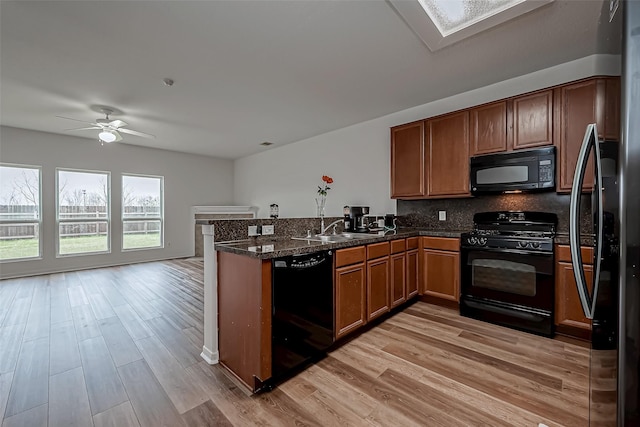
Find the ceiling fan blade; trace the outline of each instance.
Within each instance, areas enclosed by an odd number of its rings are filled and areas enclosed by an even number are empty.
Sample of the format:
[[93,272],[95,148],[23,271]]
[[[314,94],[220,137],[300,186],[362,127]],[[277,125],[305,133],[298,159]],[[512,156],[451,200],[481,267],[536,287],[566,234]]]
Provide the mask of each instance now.
[[148,138],[154,139],[156,137],[153,135],[137,131],[124,128],[119,128],[118,131],[127,134]]
[[113,127],[118,128],[125,126],[127,126],[127,123],[123,121],[118,119],[119,120],[114,120],[108,123],[108,125]]
[[97,127],[93,126],[95,127],[86,127],[80,128],[64,129],[64,131],[70,131],[87,130],[97,130],[102,129],[101,127]]
[[92,123],[85,120],[81,120],[67,117],[59,116],[54,116],[56,117],[65,119],[75,121],[86,123]]
[[115,131],[111,131],[116,137],[115,141],[113,142],[118,142],[122,140],[123,139],[119,132],[114,130]]

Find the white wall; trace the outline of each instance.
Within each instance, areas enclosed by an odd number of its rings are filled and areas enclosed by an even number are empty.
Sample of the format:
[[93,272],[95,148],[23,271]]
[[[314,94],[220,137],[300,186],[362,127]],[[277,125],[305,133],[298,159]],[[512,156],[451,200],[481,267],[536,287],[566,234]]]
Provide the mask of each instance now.
[[341,216],[343,205],[369,205],[373,214],[396,212],[396,202],[390,198],[390,127],[433,116],[595,75],[620,75],[620,57],[613,55],[595,55],[574,61],[409,109],[264,152],[236,160],[234,171],[234,194],[236,204],[259,206],[259,217],[268,217],[270,203],[278,203],[282,217],[306,217],[316,215],[314,198],[322,175],[331,175],[335,181],[327,199],[327,216]]
[[[97,141],[86,139],[7,127],[0,127],[0,161],[6,163],[37,165],[42,166],[42,210],[43,220],[41,234],[43,241],[43,258],[38,260],[9,262],[0,263],[0,278],[73,270],[134,262],[192,256],[194,251],[192,221],[190,207],[196,205],[230,205],[233,201],[233,161],[114,143],[100,147]],[[111,253],[57,258],[55,254],[55,171],[57,167],[111,171]],[[164,176],[165,248],[157,249],[121,252],[121,173],[134,173]]]

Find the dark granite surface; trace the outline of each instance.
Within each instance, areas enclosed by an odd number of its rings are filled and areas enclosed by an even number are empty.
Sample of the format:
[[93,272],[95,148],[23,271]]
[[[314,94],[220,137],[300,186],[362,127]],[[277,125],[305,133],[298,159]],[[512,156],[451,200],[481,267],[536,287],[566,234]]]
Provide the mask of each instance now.
[[[430,229],[471,229],[473,225],[473,215],[478,212],[495,211],[535,211],[555,213],[558,217],[558,225],[557,232],[562,233],[568,233],[569,225],[569,212],[570,196],[554,192],[484,195],[470,198],[423,200],[397,200],[398,225],[413,227],[422,227]],[[581,198],[582,226],[582,233],[589,233],[591,229],[590,207],[590,197],[586,195]],[[438,213],[441,209],[447,212],[447,221],[438,221]]]
[[[319,232],[320,224],[320,218],[284,218],[270,219],[219,220],[197,220],[196,224],[206,225],[211,224],[215,226],[215,241],[228,241],[243,240],[248,238],[248,226],[258,225],[262,226],[267,225],[274,225],[274,234],[266,237],[271,238],[280,238],[306,234],[308,229],[314,234]],[[325,220],[325,227],[337,220],[341,220],[343,217],[327,217]],[[343,224],[338,222],[337,232],[342,232]]]
[[[220,251],[229,252],[261,259],[268,259],[285,256],[311,253],[323,250],[332,250],[410,237],[419,236],[425,236],[458,238],[464,230],[433,230],[409,228],[401,228],[396,231],[390,231],[382,235],[371,234],[366,238],[357,239],[340,242],[320,242],[308,240],[300,240],[289,237],[279,238],[269,238],[270,236],[246,239],[241,241],[235,241],[216,243],[214,248]],[[299,237],[305,234],[298,234]]]

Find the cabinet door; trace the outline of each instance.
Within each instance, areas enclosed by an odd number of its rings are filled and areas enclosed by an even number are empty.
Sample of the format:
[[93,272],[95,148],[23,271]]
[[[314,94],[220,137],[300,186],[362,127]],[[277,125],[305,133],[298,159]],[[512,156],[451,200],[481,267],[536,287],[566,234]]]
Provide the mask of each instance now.
[[518,149],[549,145],[553,144],[553,90],[546,90],[513,99],[513,149]]
[[418,293],[419,261],[418,263],[419,250],[413,250],[407,251],[406,256],[406,296],[407,300],[417,295]]
[[[557,192],[570,192],[572,185],[575,170],[579,151],[582,143],[587,125],[596,122],[599,134],[604,131],[603,121],[604,113],[603,109],[604,99],[604,82],[594,79],[573,84],[566,85],[556,89],[555,97],[556,101],[556,134],[558,174],[557,181]],[[590,158],[584,180],[584,190],[589,192],[593,185],[593,159]]]
[[367,285],[367,321],[374,319],[389,311],[390,307],[390,280],[389,276],[390,266],[390,260],[388,256],[386,257],[378,258],[367,262],[367,271],[366,275]]
[[459,276],[460,268],[459,253],[439,250],[425,249],[423,253],[424,259],[424,269],[423,284],[424,294],[439,298],[459,302]]
[[424,132],[424,121],[417,122],[391,128],[391,198],[412,197],[425,196],[425,155]]
[[470,110],[470,144],[471,156],[499,152],[507,150],[507,104],[506,100],[474,108]]
[[404,252],[396,254],[390,256],[390,273],[391,283],[390,287],[391,293],[391,308],[395,307],[405,302],[407,298],[406,281],[406,256]]
[[336,339],[337,339],[360,327],[366,323],[365,314],[366,289],[365,276],[365,267],[364,263],[361,263],[336,269],[335,290],[335,313]]
[[[556,262],[556,306],[555,321],[556,325],[561,325],[588,330],[591,330],[591,321],[584,316],[577,289],[573,271],[572,264],[568,262]],[[585,265],[585,278],[591,290],[593,275],[593,268],[589,265]]]
[[427,165],[427,174],[428,196],[444,197],[469,194],[469,115],[468,110],[435,118],[427,121],[428,142]]

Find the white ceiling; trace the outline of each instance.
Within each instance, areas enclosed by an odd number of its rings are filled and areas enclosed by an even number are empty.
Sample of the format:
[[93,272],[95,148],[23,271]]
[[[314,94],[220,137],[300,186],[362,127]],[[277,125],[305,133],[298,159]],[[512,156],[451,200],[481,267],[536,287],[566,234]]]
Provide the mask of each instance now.
[[[600,33],[599,23],[608,6],[601,1],[556,1],[529,14],[432,53],[386,1],[15,1],[0,1],[0,117],[2,125],[65,134],[63,130],[83,124],[59,119],[57,115],[92,121],[101,116],[88,108],[96,103],[121,109],[124,114],[114,117],[127,121],[130,128],[157,135],[154,141],[124,134],[124,143],[233,159],[269,149],[258,145],[264,141],[273,142],[275,147],[596,53],[619,53],[614,36]],[[173,88],[162,85],[164,76],[175,79]],[[73,133],[95,140],[94,132],[86,131]]]

